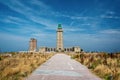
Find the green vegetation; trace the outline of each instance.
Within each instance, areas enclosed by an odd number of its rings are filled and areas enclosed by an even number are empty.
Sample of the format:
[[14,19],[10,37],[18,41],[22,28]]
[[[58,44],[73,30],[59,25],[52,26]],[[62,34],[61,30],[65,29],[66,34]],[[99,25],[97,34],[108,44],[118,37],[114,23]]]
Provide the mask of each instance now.
[[81,53],[77,54],[70,54],[72,59],[75,59],[84,65],[86,65],[89,69],[100,77],[104,79],[105,80],[110,80],[110,78],[113,78],[113,80],[120,80],[120,53],[106,54],[108,53]]
[[40,65],[46,61],[47,60],[55,54],[48,54],[32,53],[10,53],[8,54],[0,55],[0,80],[22,80],[27,76],[33,71]]

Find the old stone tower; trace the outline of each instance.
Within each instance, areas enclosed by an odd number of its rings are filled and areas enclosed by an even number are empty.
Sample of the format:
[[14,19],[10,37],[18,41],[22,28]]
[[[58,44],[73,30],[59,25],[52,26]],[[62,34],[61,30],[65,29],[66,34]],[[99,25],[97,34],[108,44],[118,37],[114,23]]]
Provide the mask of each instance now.
[[63,32],[61,24],[58,24],[57,33],[57,45],[56,50],[57,52],[61,52],[64,51],[63,42]]
[[31,38],[29,42],[29,51],[34,52],[36,51],[37,47],[37,40],[33,38]]

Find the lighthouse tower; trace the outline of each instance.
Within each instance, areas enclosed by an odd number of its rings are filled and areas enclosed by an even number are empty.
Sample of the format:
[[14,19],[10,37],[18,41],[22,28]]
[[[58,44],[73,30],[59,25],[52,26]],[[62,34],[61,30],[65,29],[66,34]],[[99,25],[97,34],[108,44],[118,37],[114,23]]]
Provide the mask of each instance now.
[[60,52],[64,51],[63,44],[63,32],[61,24],[58,24],[57,33],[57,47],[56,48],[58,49],[55,49],[59,52]]

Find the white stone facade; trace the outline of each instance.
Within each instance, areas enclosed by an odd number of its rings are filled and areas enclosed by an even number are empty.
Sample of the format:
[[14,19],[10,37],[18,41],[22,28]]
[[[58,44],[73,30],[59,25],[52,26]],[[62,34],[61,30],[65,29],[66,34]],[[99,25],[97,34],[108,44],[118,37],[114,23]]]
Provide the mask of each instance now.
[[61,25],[61,24],[58,25],[57,34],[57,52],[61,52],[64,51],[63,42],[63,31]]

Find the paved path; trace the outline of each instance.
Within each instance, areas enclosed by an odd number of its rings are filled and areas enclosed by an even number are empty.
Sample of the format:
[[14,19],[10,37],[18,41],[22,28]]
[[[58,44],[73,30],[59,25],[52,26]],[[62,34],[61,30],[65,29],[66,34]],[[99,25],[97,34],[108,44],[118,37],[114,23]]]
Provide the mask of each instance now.
[[28,80],[101,80],[101,79],[92,74],[87,68],[78,62],[72,59],[67,55],[63,54],[57,54],[55,55],[50,59],[42,65],[31,74],[27,79]]

